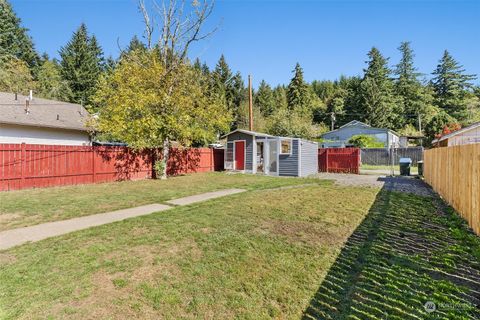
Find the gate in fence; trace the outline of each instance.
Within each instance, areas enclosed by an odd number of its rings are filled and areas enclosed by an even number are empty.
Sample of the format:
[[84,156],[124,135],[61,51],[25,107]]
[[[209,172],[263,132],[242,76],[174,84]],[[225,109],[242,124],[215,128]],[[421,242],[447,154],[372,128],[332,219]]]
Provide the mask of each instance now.
[[349,173],[359,174],[360,158],[360,148],[319,148],[318,151],[319,171],[322,172]]
[[407,148],[365,148],[361,149],[361,163],[365,165],[375,165],[382,166],[393,165],[397,165],[400,158],[412,158],[412,165],[416,166],[418,162],[423,160],[423,147],[409,147]]

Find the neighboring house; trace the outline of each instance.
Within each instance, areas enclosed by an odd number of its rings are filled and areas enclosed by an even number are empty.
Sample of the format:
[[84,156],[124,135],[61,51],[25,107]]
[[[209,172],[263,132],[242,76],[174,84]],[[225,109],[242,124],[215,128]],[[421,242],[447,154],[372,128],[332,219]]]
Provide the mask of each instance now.
[[87,127],[85,123],[89,114],[83,106],[69,103],[37,98],[32,96],[24,96],[11,93],[0,92],[0,143],[18,144],[19,143],[37,144],[58,145],[90,145],[90,135]]
[[480,121],[471,125],[445,135],[439,138],[432,141],[432,145],[438,147],[443,147],[461,145],[477,143],[480,143]]
[[280,137],[241,129],[237,129],[227,134],[221,138],[226,138],[225,158],[224,166],[227,171],[237,171],[251,173],[262,173],[267,175],[280,176],[306,176],[318,173],[318,143],[298,138]]
[[399,147],[399,135],[395,132],[389,129],[379,128],[372,127],[362,122],[354,120],[344,125],[337,129],[328,132],[320,136],[326,141],[321,143],[323,148],[334,147],[344,147],[349,146],[349,140],[356,135],[370,135],[375,137],[377,141],[384,143],[385,148],[395,147]]

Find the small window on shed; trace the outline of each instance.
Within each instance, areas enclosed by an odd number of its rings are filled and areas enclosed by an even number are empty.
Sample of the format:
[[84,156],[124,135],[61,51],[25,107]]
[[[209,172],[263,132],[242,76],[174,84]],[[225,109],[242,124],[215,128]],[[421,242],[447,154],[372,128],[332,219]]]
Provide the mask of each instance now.
[[282,139],[281,142],[281,150],[280,154],[291,154],[292,152],[292,141],[289,139]]

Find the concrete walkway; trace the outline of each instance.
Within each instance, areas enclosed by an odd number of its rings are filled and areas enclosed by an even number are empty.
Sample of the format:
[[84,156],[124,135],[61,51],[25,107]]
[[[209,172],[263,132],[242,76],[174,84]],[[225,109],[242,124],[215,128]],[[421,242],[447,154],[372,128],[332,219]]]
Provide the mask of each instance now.
[[[126,209],[104,213],[47,223],[4,231],[0,232],[0,250],[4,250],[29,242],[36,242],[48,238],[65,234],[76,231],[81,230],[130,218],[167,210],[175,207],[162,204],[151,204],[142,206]],[[243,189],[227,189],[219,191],[210,192],[168,201],[166,203],[180,206],[208,200],[247,191]]]
[[172,205],[176,205],[180,206],[208,200],[229,195],[243,192],[246,190],[242,189],[225,189],[223,190],[216,191],[185,197],[164,202]]

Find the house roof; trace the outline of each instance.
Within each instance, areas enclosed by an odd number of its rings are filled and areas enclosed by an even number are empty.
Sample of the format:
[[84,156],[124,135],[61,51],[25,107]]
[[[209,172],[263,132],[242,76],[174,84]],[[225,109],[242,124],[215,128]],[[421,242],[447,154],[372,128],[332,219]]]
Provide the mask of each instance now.
[[227,136],[237,132],[239,132],[254,136],[258,136],[275,137],[273,136],[268,134],[251,131],[243,129],[236,129],[222,136],[221,138],[227,137]]
[[38,98],[34,97],[29,103],[29,113],[26,112],[26,100],[28,97],[21,95],[17,95],[17,100],[15,100],[15,93],[10,93],[0,92],[0,123],[28,126],[54,128],[70,130],[87,131],[90,129],[85,124],[89,114],[83,106],[76,104]]
[[396,132],[390,129],[385,128],[381,128],[371,127],[371,126],[360,121],[354,120],[343,125],[337,129],[336,129],[323,133],[321,136],[334,132],[336,132],[344,128],[353,126],[362,127],[367,129],[378,130],[384,130],[385,132],[389,132],[399,137],[400,135]]
[[350,126],[355,126],[370,127],[371,129],[371,126],[367,124],[357,120],[353,120],[341,126],[340,128],[342,128]]
[[432,144],[437,143],[446,139],[448,139],[461,133],[463,133],[473,129],[479,128],[480,126],[480,122],[478,122],[471,125],[460,129],[450,133],[432,141]]

